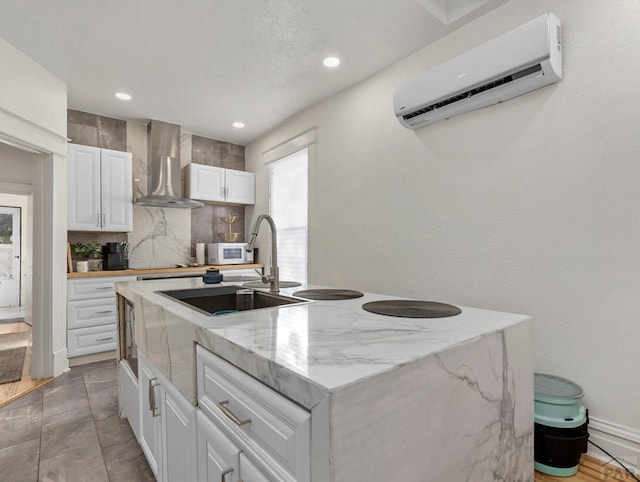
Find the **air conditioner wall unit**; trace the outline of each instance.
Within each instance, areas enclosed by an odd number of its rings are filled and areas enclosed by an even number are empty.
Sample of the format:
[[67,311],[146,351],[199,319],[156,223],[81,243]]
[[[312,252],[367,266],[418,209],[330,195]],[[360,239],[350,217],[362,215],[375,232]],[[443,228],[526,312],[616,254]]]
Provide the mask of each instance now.
[[393,100],[395,114],[403,126],[414,129],[470,111],[501,102],[556,82],[562,79],[561,21],[553,13],[547,13],[477,47],[404,82],[396,89]]

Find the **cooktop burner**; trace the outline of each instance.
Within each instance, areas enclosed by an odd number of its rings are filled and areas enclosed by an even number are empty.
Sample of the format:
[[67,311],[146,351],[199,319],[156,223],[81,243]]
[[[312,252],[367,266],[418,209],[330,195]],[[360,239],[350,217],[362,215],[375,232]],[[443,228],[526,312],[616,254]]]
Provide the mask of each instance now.
[[344,300],[362,297],[363,293],[357,291],[342,289],[311,289],[309,290],[304,290],[293,293],[293,295],[303,298],[315,300]]
[[437,302],[413,300],[384,300],[382,301],[376,301],[363,304],[362,308],[367,311],[378,314],[398,317],[419,318],[437,318],[455,316],[461,313],[461,309],[452,305]]

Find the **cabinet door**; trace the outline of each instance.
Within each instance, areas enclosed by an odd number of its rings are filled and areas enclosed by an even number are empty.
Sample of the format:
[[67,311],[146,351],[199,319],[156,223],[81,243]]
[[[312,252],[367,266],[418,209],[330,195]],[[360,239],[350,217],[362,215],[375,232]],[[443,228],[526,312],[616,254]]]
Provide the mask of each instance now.
[[168,482],[197,481],[196,426],[196,409],[169,383],[162,383],[163,392],[161,409],[163,422],[163,441],[164,479]]
[[69,144],[68,149],[68,231],[101,231],[101,195],[100,172],[100,148]]
[[206,165],[194,164],[193,163],[188,166],[187,196],[192,199],[210,201],[225,202],[225,169]]
[[227,192],[226,202],[250,205],[255,204],[255,174],[249,172],[227,169],[225,174],[226,176],[225,180]]
[[266,475],[262,472],[242,453],[240,455],[240,466],[241,482],[270,482]]
[[160,413],[162,392],[160,388],[159,380],[154,369],[139,352],[139,370],[140,428],[140,436],[139,443],[155,476],[158,481],[162,481],[162,430]]
[[228,438],[202,411],[197,410],[197,446],[198,482],[239,482],[240,478],[239,469],[239,459],[240,451]]
[[127,362],[121,360],[119,363],[119,374],[120,416],[127,419],[137,440],[140,440],[140,414],[138,378],[133,373]]
[[123,232],[132,231],[132,154],[125,152],[101,149],[101,188],[102,196],[101,200],[102,212],[102,231],[117,232]]

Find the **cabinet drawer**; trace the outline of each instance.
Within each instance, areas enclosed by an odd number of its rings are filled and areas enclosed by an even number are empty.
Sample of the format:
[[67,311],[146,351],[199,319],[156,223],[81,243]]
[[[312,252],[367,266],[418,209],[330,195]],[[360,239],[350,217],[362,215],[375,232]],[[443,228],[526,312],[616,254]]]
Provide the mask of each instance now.
[[117,322],[117,312],[116,297],[104,298],[91,300],[69,301],[67,305],[68,310],[67,315],[68,325],[68,329],[71,329],[102,325],[113,324]]
[[115,323],[114,324],[68,330],[68,357],[80,356],[117,349],[117,327]]
[[115,291],[114,284],[117,282],[123,282],[135,280],[137,278],[130,276],[125,276],[121,277],[114,277],[90,279],[76,279],[68,280],[68,293],[67,295],[68,301],[115,297]]
[[[197,384],[198,402],[203,411],[223,425],[226,430],[234,436],[244,451],[272,466],[267,459],[273,459],[277,466],[285,470],[292,479],[300,482],[310,480],[310,413],[287,399],[278,393],[219,357],[198,346],[197,351]],[[260,456],[266,452],[267,456]]]

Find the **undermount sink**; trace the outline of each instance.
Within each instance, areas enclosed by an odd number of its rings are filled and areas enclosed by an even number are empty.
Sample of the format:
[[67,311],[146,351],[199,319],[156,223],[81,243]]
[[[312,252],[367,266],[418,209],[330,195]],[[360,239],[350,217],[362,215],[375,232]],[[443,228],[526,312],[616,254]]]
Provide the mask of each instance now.
[[[160,294],[170,298],[198,311],[207,315],[234,313],[237,307],[236,294],[237,290],[247,290],[242,286],[233,285],[231,286],[221,286],[202,288],[197,288],[157,291]],[[308,301],[270,293],[253,290],[253,310],[262,308],[295,306],[309,303]]]

